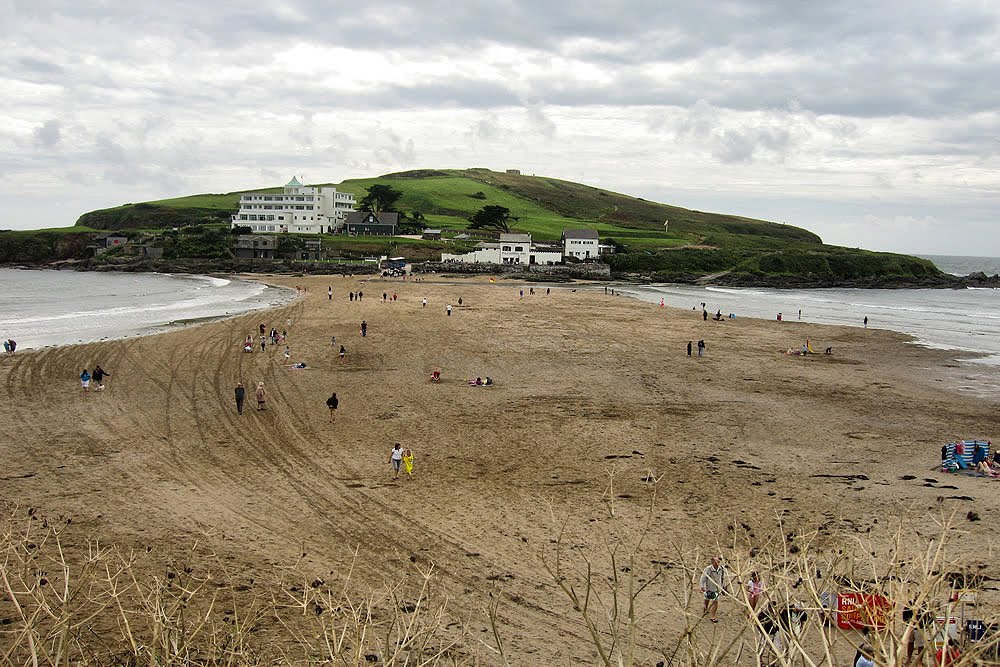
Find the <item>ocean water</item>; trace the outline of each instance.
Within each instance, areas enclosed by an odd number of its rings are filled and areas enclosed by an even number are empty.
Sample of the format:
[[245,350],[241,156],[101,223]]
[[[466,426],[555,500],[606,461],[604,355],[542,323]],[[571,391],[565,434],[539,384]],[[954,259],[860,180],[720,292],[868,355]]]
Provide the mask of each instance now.
[[267,307],[288,301],[294,293],[287,290],[250,282],[205,276],[8,269],[0,269],[0,339],[16,340],[20,349],[88,342],[156,333],[168,325],[206,318],[229,316]]
[[988,276],[1000,275],[1000,258],[969,256],[917,255],[921,257],[931,260],[938,268],[944,272],[959,276],[966,276],[974,272],[982,272]]
[[[662,298],[668,306],[700,309],[703,302],[711,315],[720,310],[724,314],[775,320],[779,312],[784,320],[862,327],[866,316],[870,327],[888,329],[912,335],[917,343],[932,348],[975,352],[983,356],[967,362],[995,367],[1000,374],[1000,289],[906,289],[888,290],[866,289],[785,289],[698,287],[684,285],[662,284],[644,286],[622,285],[615,288],[623,294],[658,304]],[[931,258],[943,271],[960,275],[981,271],[990,275],[1000,272],[1000,258],[939,256]]]

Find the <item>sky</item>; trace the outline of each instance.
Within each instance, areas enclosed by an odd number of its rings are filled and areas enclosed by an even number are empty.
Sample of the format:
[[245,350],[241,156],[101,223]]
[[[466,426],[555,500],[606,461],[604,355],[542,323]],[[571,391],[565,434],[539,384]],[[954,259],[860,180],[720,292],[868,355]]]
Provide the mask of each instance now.
[[283,185],[293,174],[310,183],[337,182],[415,168],[514,168],[683,207],[771,220],[808,228],[832,244],[905,253],[1000,256],[1000,5],[989,1],[786,2],[637,0],[572,2],[550,0],[370,1],[100,1],[0,0],[5,27],[0,36],[0,230],[71,226],[84,211],[153,199]]

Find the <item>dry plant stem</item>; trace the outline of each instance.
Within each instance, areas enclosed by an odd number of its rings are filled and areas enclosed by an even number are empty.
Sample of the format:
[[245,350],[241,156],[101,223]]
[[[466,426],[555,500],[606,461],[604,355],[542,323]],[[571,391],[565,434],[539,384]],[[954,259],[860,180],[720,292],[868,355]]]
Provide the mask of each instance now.
[[499,626],[498,611],[499,606],[502,595],[502,591],[499,587],[495,586],[489,595],[491,599],[485,611],[494,641],[495,646],[492,646],[480,640],[481,644],[498,655],[505,665],[510,665],[509,661],[507,657]]

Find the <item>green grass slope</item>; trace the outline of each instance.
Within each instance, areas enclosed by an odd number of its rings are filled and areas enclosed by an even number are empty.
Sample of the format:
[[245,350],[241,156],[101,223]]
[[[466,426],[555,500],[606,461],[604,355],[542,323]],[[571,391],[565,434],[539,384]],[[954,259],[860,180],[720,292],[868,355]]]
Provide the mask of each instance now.
[[[377,183],[389,185],[403,193],[397,207],[407,213],[418,211],[426,217],[428,224],[445,229],[465,229],[470,216],[487,204],[501,205],[511,210],[517,231],[530,233],[539,240],[557,240],[565,228],[595,227],[602,236],[644,247],[670,246],[726,240],[718,235],[736,235],[820,243],[820,238],[804,229],[741,217],[701,212],[657,203],[597,188],[552,178],[495,172],[485,169],[462,170],[420,170],[390,174],[374,178],[352,179],[332,185],[361,199],[371,185]],[[280,186],[227,193],[203,194],[120,206],[86,213],[78,221],[76,225],[108,230],[162,228],[227,221],[229,215],[237,210],[240,194],[247,192],[280,192]],[[670,220],[669,233],[664,233],[663,222]]]
[[[396,238],[324,236],[326,251],[346,257],[389,252],[417,261],[437,259],[441,252],[465,252],[475,243],[449,240],[453,233],[467,229],[470,217],[486,204],[508,207],[514,218],[513,230],[529,233],[538,241],[556,241],[567,228],[596,228],[603,242],[614,244],[618,252],[607,260],[617,275],[639,274],[662,280],[688,280],[725,274],[730,282],[752,282],[767,278],[818,282],[899,280],[924,281],[942,280],[942,275],[930,261],[889,253],[877,253],[824,245],[819,236],[805,229],[763,220],[685,209],[559,179],[477,169],[414,170],[330,184],[360,200],[375,183],[387,185],[403,193],[395,208],[410,217],[419,211],[428,226],[445,229],[444,241],[421,241]],[[83,214],[76,225],[111,231],[213,228],[221,232],[229,227],[230,215],[238,209],[239,196],[246,192],[281,192],[280,186],[235,192],[204,194],[120,206]]]

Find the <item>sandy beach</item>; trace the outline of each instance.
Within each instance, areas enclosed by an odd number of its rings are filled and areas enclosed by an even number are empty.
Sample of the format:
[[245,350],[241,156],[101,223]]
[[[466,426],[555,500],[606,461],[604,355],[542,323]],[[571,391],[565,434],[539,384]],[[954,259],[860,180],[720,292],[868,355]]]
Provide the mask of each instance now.
[[[915,347],[891,331],[757,320],[703,321],[700,312],[658,306],[567,285],[546,286],[427,276],[421,281],[277,276],[258,279],[309,290],[287,306],[150,337],[20,352],[0,362],[1,496],[17,527],[33,516],[60,523],[68,560],[82,561],[93,539],[143,554],[136,567],[158,574],[175,565],[226,573],[230,580],[281,591],[277,579],[320,589],[352,572],[344,588],[359,596],[395,584],[402,601],[422,599],[423,573],[432,572],[427,600],[447,606],[440,622],[452,656],[473,664],[501,664],[487,612],[492,604],[510,665],[596,664],[587,629],[549,571],[556,550],[606,566],[608,535],[643,535],[643,570],[689,561],[703,567],[717,551],[729,562],[745,562],[776,534],[817,532],[818,548],[855,548],[857,535],[887,541],[901,517],[910,535],[931,534],[941,517],[957,513],[963,533],[955,548],[955,567],[977,564],[987,577],[1000,578],[995,556],[1000,524],[990,513],[1000,502],[1000,481],[934,472],[941,445],[953,439],[1000,436],[997,402],[955,391],[958,372],[951,353]],[[691,584],[677,566],[645,593],[638,664],[655,664],[680,631],[677,591]],[[282,345],[242,354],[240,342],[260,324],[288,331],[289,361]],[[395,481],[388,458],[395,441],[415,452],[414,475]],[[77,376],[98,363],[111,374],[104,392],[83,393]],[[786,356],[781,351],[800,348],[807,337],[818,352],[831,345],[833,355]],[[997,613],[1000,598],[992,588],[981,596],[980,617]],[[262,623],[256,634],[280,645],[288,637],[283,629]],[[244,415],[237,414],[232,389],[241,380],[249,391]],[[740,620],[725,604],[716,632],[729,632]],[[257,411],[252,394],[258,381],[267,389],[267,410]],[[705,357],[687,356],[686,344],[705,340]],[[331,424],[325,402],[333,391],[341,401]],[[495,380],[487,389],[467,385],[477,375]],[[971,509],[984,520],[965,521]],[[363,301],[347,299],[360,288]]]

